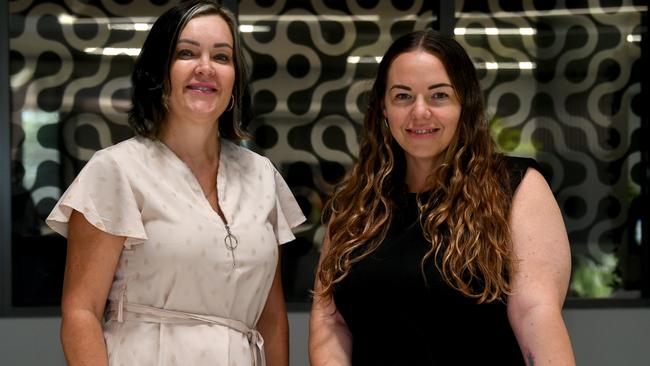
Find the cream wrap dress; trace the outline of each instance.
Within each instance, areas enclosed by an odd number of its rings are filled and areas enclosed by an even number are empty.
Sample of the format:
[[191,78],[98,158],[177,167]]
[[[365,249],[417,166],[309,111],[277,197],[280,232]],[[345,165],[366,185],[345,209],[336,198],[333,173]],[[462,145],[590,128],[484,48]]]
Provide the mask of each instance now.
[[278,245],[294,239],[291,229],[306,220],[285,182],[268,159],[222,139],[217,184],[219,203],[238,244],[234,251],[234,260],[224,241],[227,235],[224,223],[210,205],[191,170],[162,142],[136,137],[96,152],[63,195],[47,219],[47,225],[67,237],[67,226],[72,209],[81,212],[90,223],[103,231],[126,238],[109,295],[104,332],[110,365],[123,366],[170,365],[259,365],[264,363],[262,339],[254,329],[267,299],[278,260]]

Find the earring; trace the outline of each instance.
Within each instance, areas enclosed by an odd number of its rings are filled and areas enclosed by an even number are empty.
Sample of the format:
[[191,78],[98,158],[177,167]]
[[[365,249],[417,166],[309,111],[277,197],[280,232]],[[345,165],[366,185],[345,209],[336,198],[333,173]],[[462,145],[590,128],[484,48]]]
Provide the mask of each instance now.
[[169,97],[168,96],[165,92],[162,96],[161,101],[161,103],[165,111],[167,112],[169,111],[168,102]]
[[389,128],[389,124],[387,119],[388,118],[384,117],[383,122],[386,128]]
[[230,111],[234,108],[235,104],[234,96],[231,93],[231,99],[229,105],[227,109],[227,111]]

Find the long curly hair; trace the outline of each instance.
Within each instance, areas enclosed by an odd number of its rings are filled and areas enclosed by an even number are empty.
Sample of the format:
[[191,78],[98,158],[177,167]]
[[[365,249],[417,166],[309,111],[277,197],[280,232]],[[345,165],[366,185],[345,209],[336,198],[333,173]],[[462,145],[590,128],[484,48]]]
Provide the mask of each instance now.
[[384,126],[383,101],[385,97],[388,71],[397,55],[416,50],[422,50],[439,58],[443,63],[461,103],[461,112],[456,134],[427,179],[427,195],[418,195],[419,219],[425,238],[431,243],[431,247],[421,261],[421,269],[426,282],[425,263],[431,259],[446,283],[466,296],[476,299],[480,303],[502,300],[510,293],[509,278],[514,264],[508,220],[512,194],[508,181],[508,174],[503,156],[497,152],[487,124],[482,91],[472,62],[461,45],[451,38],[432,30],[413,32],[399,38],[390,46],[379,65],[375,81],[369,93],[369,104],[364,117],[364,126],[360,139],[359,157],[350,172],[333,193],[324,210],[323,221],[328,224],[329,250],[320,264],[317,275],[322,287],[316,296],[330,297],[334,286],[346,277],[354,264],[364,259],[378,247],[385,237],[393,217],[396,197],[406,189],[405,182],[406,163],[404,151],[393,138],[389,129]]

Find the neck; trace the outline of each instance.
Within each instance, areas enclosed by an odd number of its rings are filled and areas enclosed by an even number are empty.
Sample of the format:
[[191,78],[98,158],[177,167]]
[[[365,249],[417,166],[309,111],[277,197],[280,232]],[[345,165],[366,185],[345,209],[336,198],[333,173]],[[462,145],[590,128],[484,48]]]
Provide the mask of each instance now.
[[190,166],[214,165],[218,158],[220,143],[218,136],[217,123],[208,125],[203,124],[199,125],[195,125],[188,123],[183,125],[168,122],[164,124],[160,136],[160,140],[182,160]]
[[426,190],[426,178],[429,176],[410,171],[407,169],[406,179],[406,183],[408,192],[414,192],[412,193],[421,192]]
[[405,183],[406,183],[408,192],[416,193],[425,191],[429,189],[427,185],[427,180],[431,175],[435,169],[435,164],[432,165],[432,161],[429,159],[418,160],[414,159],[407,159],[406,166]]

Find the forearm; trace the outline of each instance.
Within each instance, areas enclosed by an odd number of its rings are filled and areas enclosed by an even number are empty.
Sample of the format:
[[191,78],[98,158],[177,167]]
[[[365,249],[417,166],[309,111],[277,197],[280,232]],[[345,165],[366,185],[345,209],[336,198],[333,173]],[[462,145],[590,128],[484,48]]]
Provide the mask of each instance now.
[[64,314],[62,318],[61,331],[61,340],[67,364],[71,366],[98,365],[96,366],[108,365],[108,361],[107,352],[102,330],[101,324],[92,312],[88,311],[79,310],[68,314]]
[[[331,295],[325,296],[321,296],[322,288],[318,273],[314,286],[315,295],[313,300],[309,323],[309,352],[310,364],[313,366],[347,366],[351,365],[352,346],[352,336],[342,315],[339,313],[334,300]],[[327,234],[323,241],[319,271],[324,257],[326,256],[329,249],[329,237]]]
[[538,305],[529,309],[522,313],[518,319],[511,319],[514,331],[526,362],[526,366],[557,365],[575,365],[575,362],[570,341],[567,330],[561,315],[561,310],[553,306]]
[[289,332],[288,322],[286,312],[284,312],[271,320],[262,318],[258,324],[258,329],[264,340],[264,349],[267,366],[287,366],[289,363],[289,348],[288,344]]
[[317,311],[312,311],[310,322],[309,349],[310,364],[313,366],[344,366],[351,365],[352,338],[346,325],[332,318],[326,313],[320,313]]

